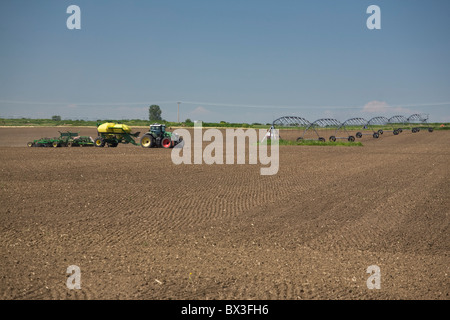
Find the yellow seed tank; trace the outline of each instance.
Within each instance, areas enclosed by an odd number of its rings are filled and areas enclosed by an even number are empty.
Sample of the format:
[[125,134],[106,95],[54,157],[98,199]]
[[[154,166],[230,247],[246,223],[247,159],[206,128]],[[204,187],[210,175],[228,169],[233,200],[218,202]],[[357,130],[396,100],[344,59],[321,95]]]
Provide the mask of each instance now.
[[114,133],[118,134],[123,133],[131,133],[131,128],[127,125],[123,124],[109,123],[105,123],[103,124],[99,125],[97,129],[99,133],[109,133],[114,134]]

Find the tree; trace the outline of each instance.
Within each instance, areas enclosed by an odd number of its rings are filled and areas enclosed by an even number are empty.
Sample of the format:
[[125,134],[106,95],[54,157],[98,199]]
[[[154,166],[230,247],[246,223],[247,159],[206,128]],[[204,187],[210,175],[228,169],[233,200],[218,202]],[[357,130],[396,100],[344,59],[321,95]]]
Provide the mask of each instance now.
[[192,123],[192,120],[189,118],[185,120],[185,123]]
[[55,116],[52,116],[52,121],[61,121],[61,116],[57,115],[53,115]]
[[157,105],[151,105],[149,108],[149,120],[152,121],[158,121],[162,120],[161,115],[162,112],[159,106]]

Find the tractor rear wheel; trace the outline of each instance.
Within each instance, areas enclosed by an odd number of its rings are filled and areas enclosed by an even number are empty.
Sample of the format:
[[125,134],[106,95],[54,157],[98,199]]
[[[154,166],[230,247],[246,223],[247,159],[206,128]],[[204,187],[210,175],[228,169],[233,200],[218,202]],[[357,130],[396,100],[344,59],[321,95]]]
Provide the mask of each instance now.
[[146,148],[151,148],[155,146],[156,142],[153,136],[149,134],[144,134],[146,135],[143,135],[140,141],[141,147]]
[[101,137],[97,137],[94,141],[94,145],[97,147],[103,147],[105,146],[105,142]]
[[164,137],[161,142],[161,146],[164,148],[170,148],[172,146],[172,142],[170,137]]

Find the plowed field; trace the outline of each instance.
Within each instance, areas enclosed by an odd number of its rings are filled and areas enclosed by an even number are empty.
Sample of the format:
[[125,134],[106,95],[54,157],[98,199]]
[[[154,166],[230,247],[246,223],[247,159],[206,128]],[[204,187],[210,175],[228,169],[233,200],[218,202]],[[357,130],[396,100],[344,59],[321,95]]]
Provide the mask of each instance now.
[[[379,139],[363,137],[363,147],[280,146],[280,168],[275,176],[260,176],[260,165],[173,165],[170,150],[121,145],[116,148],[27,148],[26,142],[42,137],[59,135],[56,128],[0,128],[0,299],[439,299],[450,300],[450,244],[450,131],[403,133],[397,136],[386,133]],[[77,265],[81,271],[81,290],[69,290],[66,285],[67,267]],[[380,268],[381,288],[369,290],[366,283],[370,275],[366,270],[374,264]],[[80,134],[96,136],[95,129],[75,128]]]

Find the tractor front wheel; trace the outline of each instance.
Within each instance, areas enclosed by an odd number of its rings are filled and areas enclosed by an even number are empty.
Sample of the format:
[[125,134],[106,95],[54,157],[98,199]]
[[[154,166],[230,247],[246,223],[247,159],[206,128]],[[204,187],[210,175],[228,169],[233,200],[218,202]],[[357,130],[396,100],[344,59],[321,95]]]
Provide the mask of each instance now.
[[97,137],[94,141],[94,145],[97,147],[103,147],[105,146],[105,142],[101,137]]
[[143,136],[142,137],[140,141],[141,147],[146,148],[151,148],[155,146],[156,142],[153,136],[148,134],[147,134]]

